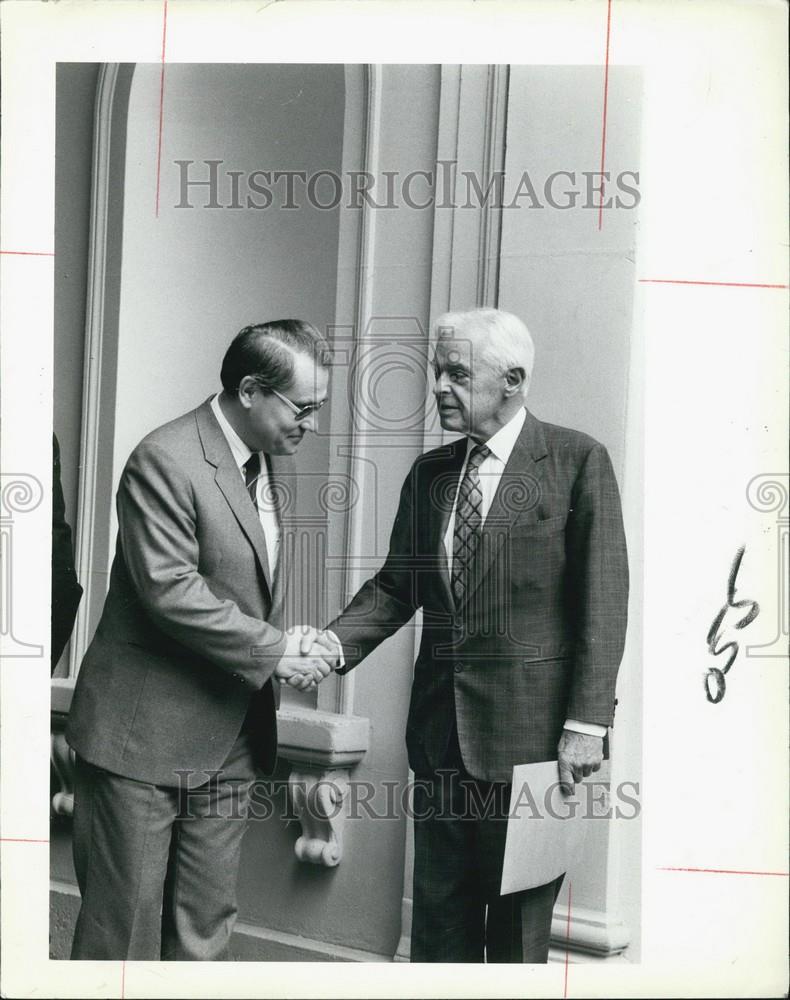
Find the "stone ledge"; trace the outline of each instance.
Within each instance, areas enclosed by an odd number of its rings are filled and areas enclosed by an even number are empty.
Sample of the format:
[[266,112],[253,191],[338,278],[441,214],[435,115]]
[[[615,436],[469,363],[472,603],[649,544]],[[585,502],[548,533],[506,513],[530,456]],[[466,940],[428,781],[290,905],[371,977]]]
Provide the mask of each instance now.
[[296,840],[295,853],[300,861],[328,867],[337,867],[343,856],[343,832],[350,772],[364,757],[370,742],[370,724],[367,718],[343,715],[291,705],[281,707],[278,713],[278,754],[291,764],[289,788],[294,808],[302,827],[302,835]]
[[363,758],[370,746],[370,721],[365,717],[349,716],[290,705],[281,707],[278,713],[278,753],[291,762],[310,765],[323,769],[341,768],[346,769],[354,766]]
[[75,683],[75,678],[53,678],[51,681],[51,712],[61,715],[67,715],[70,709]]

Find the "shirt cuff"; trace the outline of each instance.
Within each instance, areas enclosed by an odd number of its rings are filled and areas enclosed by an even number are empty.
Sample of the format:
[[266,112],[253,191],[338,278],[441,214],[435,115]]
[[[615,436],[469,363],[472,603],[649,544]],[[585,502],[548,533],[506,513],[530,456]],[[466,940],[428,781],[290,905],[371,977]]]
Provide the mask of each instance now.
[[330,638],[337,648],[338,658],[338,663],[335,669],[342,669],[345,665],[345,659],[343,653],[343,648],[335,633],[325,628],[322,632]]
[[598,724],[581,722],[571,719],[566,719],[564,725],[564,729],[595,737],[604,738],[607,733],[607,727]]

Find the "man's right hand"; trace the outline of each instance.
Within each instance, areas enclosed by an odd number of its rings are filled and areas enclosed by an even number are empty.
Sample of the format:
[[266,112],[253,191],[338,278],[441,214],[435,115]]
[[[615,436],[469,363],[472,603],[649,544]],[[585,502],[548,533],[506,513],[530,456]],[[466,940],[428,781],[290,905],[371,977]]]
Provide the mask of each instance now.
[[[315,628],[303,625],[293,627],[286,632],[286,647],[283,655],[275,669],[275,675],[281,683],[286,684],[303,691],[314,689],[332,670],[335,661],[328,649],[319,644],[312,646],[319,634]],[[309,643],[312,648],[308,656],[302,653],[301,649],[304,643]]]
[[333,669],[337,669],[344,664],[342,646],[334,633],[326,630],[318,631],[313,630],[314,634],[303,634],[300,644],[300,650],[303,656],[320,656],[328,662]]

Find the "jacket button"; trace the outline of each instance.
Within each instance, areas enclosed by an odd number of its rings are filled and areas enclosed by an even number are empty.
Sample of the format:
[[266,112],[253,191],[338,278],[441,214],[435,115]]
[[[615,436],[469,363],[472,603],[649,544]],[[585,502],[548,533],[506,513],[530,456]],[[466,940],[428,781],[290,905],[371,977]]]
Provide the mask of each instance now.
[[463,670],[463,665],[459,664],[455,664],[454,671],[456,674],[460,674]]

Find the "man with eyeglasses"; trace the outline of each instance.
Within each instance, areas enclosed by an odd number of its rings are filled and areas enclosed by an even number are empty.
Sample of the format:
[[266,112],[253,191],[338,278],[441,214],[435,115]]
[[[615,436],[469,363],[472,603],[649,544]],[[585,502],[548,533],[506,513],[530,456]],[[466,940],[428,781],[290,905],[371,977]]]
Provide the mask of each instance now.
[[211,960],[225,957],[236,916],[236,878],[251,786],[257,773],[272,773],[277,751],[276,706],[280,682],[306,691],[331,671],[321,654],[300,657],[298,641],[307,628],[283,629],[283,608],[290,570],[282,510],[293,501],[292,457],[327,398],[329,347],[316,329],[306,322],[289,319],[245,327],[228,347],[221,369],[222,391],[192,411],[151,432],[133,451],[123,471],[117,495],[118,541],[104,610],[78,677],[66,736],[76,755],[73,855],[82,898],[72,951],[74,959]]

